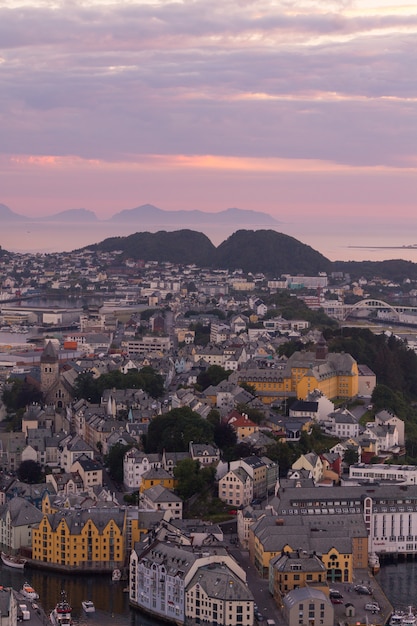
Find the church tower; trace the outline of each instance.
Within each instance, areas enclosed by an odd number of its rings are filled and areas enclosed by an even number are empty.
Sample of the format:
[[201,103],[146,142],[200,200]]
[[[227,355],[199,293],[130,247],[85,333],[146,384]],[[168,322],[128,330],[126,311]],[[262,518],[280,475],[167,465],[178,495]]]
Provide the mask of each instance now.
[[325,361],[327,359],[328,353],[328,346],[322,334],[319,340],[316,345],[316,352],[315,356],[317,360],[321,360]]
[[44,349],[40,359],[41,375],[40,377],[41,381],[41,390],[44,395],[45,396],[51,388],[59,379],[59,359],[58,354],[52,342],[49,340]]

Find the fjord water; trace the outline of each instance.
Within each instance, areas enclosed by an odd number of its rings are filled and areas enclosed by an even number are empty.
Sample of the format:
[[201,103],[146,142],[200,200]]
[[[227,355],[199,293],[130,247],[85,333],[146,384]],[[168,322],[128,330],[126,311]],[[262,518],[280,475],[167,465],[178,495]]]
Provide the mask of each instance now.
[[[68,576],[42,570],[26,569],[22,572],[0,565],[0,585],[7,587],[11,586],[18,592],[25,581],[29,581],[39,595],[39,602],[47,616],[54,607],[60,598],[61,590],[65,590],[69,601],[73,609],[72,614],[74,625],[86,626],[88,624],[92,626],[158,626],[159,623],[130,608],[128,601],[128,594],[123,591],[128,581],[111,582],[111,574],[90,576],[91,575]],[[96,608],[96,612],[87,616],[82,609],[81,602],[86,599],[92,600]]]
[[[21,588],[24,582],[28,580],[40,595],[39,601],[47,615],[59,599],[61,590],[65,589],[68,598],[73,608],[73,616],[75,624],[96,626],[125,626],[158,626],[159,622],[148,617],[130,608],[128,602],[128,594],[123,590],[128,582],[112,583],[110,574],[99,576],[68,576],[46,571],[29,569],[22,572],[0,565],[0,584],[4,586],[10,586],[17,590]],[[417,561],[408,561],[395,564],[383,564],[379,573],[376,578],[394,608],[407,610],[408,605],[417,606]],[[97,613],[87,616],[82,612],[81,602],[86,599],[93,600]]]
[[[417,262],[417,240],[412,239],[416,229],[398,219],[389,229],[378,228],[378,224],[368,224],[344,223],[343,228],[330,222],[312,218],[308,220],[281,223],[277,225],[236,224],[216,226],[211,223],[193,229],[205,233],[216,247],[239,229],[256,230],[270,228],[278,232],[288,235],[313,248],[332,261],[341,260],[371,260],[400,259]],[[32,222],[22,222],[4,224],[0,233],[0,245],[3,249],[15,252],[37,252],[44,253],[70,251],[96,243],[110,237],[125,236],[138,232],[155,232],[159,230],[173,231],[186,228],[183,224],[167,223],[163,225],[120,223],[101,221],[78,224],[49,221],[40,223]]]
[[392,606],[396,609],[406,610],[410,605],[417,609],[417,561],[408,561],[404,562],[383,564],[380,571],[376,577],[376,579],[384,591]]

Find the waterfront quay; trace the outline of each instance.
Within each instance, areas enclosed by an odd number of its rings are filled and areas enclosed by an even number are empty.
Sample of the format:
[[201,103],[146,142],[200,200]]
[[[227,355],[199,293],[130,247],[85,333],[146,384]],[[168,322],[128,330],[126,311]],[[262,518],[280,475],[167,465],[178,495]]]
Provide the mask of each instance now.
[[[359,569],[354,571],[354,579],[353,584],[345,583],[332,583],[331,588],[337,590],[343,597],[340,604],[334,604],[335,614],[335,623],[342,623],[351,626],[355,626],[359,624],[382,626],[388,623],[390,617],[393,611],[393,608],[384,591],[369,570],[363,570]],[[371,594],[361,594],[354,590],[356,585],[360,585],[369,589]],[[375,603],[380,607],[380,611],[373,612],[364,608],[368,603]]]

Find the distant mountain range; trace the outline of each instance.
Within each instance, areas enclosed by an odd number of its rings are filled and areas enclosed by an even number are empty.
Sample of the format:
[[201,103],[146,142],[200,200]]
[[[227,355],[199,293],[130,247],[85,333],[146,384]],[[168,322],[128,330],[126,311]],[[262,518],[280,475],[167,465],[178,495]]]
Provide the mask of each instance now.
[[206,212],[198,210],[184,210],[166,211],[152,205],[146,204],[130,209],[120,211],[107,220],[100,220],[94,212],[82,208],[66,210],[52,215],[40,217],[29,217],[16,213],[4,204],[0,204],[0,221],[5,222],[61,222],[82,223],[103,222],[131,224],[133,227],[143,229],[149,226],[162,228],[169,225],[174,225],[178,228],[187,227],[199,227],[210,224],[233,226],[238,225],[272,227],[278,225],[278,221],[266,213],[235,208],[231,208],[218,212]]

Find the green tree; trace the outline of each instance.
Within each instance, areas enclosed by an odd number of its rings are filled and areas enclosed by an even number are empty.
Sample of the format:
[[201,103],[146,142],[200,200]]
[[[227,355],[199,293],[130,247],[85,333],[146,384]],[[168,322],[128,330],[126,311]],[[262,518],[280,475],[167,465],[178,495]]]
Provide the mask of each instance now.
[[8,412],[18,411],[19,409],[23,409],[30,404],[42,402],[43,398],[42,394],[39,388],[29,381],[20,379],[13,379],[10,384],[8,384],[3,393],[3,400]]
[[154,398],[162,396],[164,392],[164,384],[163,377],[159,374],[151,367],[146,366],[139,370],[133,369],[124,374],[120,370],[103,374],[96,379],[90,372],[80,374],[75,381],[76,397],[83,398],[94,403],[99,403],[105,389],[141,389]]
[[237,404],[237,410],[243,414],[246,414],[251,421],[257,424],[261,423],[265,416],[262,410],[254,408],[249,407],[245,404]]
[[112,479],[118,483],[123,483],[123,462],[126,452],[133,447],[130,445],[126,445],[119,443],[117,443],[111,447],[107,455],[105,456],[104,461],[106,467]]
[[222,381],[227,379],[231,372],[226,370],[222,367],[218,365],[210,365],[206,371],[200,373],[197,378],[197,384],[203,391],[211,385],[216,386]]
[[292,466],[292,465],[299,455],[295,448],[287,443],[285,442],[279,441],[268,446],[266,451],[268,458],[278,463],[280,476],[286,476],[288,471]]
[[216,409],[211,409],[207,416],[207,420],[213,427],[214,428],[219,424],[221,420],[221,416],[219,411]]
[[249,393],[254,396],[257,396],[257,392],[255,386],[251,384],[244,381],[240,381],[242,382],[239,382],[239,386],[243,389]]
[[229,448],[233,448],[236,444],[237,438],[236,432],[230,424],[219,422],[214,429],[214,440],[217,446],[223,451]]
[[146,442],[146,448],[147,452],[178,451],[187,451],[191,440],[195,443],[213,443],[213,426],[198,414],[188,407],[182,408],[174,409],[165,414],[156,417],[149,424]]
[[349,466],[358,463],[359,459],[359,455],[357,450],[353,448],[348,448],[345,452],[343,459],[344,463]]
[[19,480],[25,483],[32,484],[37,484],[43,480],[43,473],[42,468],[39,463],[32,460],[24,460],[20,465],[17,470],[17,476]]
[[200,466],[199,462],[191,459],[185,459],[178,462],[174,469],[174,477],[176,478],[177,482],[176,490],[179,496],[184,500],[201,491],[204,484],[204,480],[200,470]]

